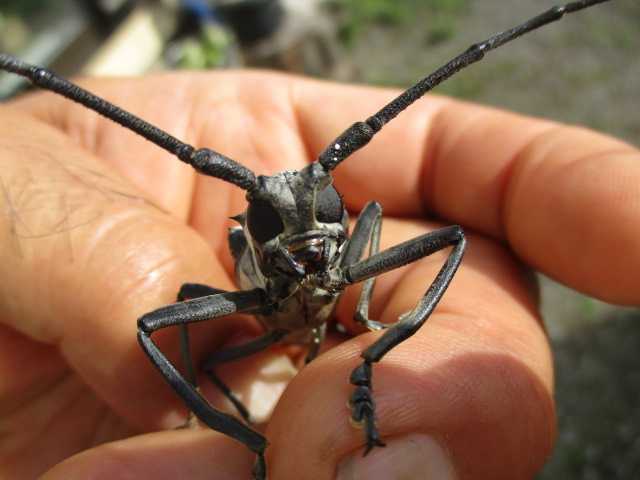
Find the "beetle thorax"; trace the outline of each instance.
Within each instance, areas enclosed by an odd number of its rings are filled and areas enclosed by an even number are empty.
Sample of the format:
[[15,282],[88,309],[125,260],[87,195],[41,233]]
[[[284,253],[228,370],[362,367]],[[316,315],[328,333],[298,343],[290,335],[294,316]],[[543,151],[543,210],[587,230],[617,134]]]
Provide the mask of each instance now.
[[296,288],[308,288],[309,278],[336,265],[346,237],[347,214],[339,194],[332,185],[331,177],[320,164],[314,163],[299,171],[285,171],[272,176],[258,176],[256,187],[247,196],[249,203],[245,218],[244,227],[246,237],[254,256],[257,267],[267,283],[280,280],[297,284]]

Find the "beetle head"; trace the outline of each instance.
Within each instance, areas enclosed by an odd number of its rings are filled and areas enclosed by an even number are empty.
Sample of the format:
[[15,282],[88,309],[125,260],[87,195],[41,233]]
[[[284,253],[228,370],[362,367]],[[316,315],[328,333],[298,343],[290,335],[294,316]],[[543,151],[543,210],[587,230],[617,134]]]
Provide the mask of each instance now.
[[253,246],[262,272],[267,276],[282,274],[296,278],[323,271],[336,263],[346,236],[348,216],[341,198],[333,186],[330,174],[318,163],[313,163],[299,171],[285,171],[272,176],[259,176],[253,189],[247,194],[248,206],[244,225],[245,231]]

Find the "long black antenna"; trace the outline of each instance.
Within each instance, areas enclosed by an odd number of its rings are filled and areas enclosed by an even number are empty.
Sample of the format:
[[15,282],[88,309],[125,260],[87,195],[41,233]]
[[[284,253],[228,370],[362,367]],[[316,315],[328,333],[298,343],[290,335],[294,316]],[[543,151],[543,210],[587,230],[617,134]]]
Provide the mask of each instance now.
[[386,124],[426,93],[459,71],[470,65],[479,61],[489,52],[527,33],[560,19],[566,14],[575,12],[609,0],[582,0],[554,7],[516,27],[497,34],[484,41],[473,45],[441,67],[405,91],[372,116],[362,122],[355,123],[335,139],[319,156],[318,160],[326,170],[332,170],[341,162],[369,142],[378,131]]
[[71,100],[81,104],[134,132],[178,157],[182,161],[191,165],[197,170],[203,174],[219,178],[236,185],[246,190],[251,190],[255,184],[255,174],[247,168],[215,151],[207,149],[196,149],[136,116],[120,108],[46,69],[28,64],[9,55],[0,53],[0,69],[25,77],[38,87],[55,92]]

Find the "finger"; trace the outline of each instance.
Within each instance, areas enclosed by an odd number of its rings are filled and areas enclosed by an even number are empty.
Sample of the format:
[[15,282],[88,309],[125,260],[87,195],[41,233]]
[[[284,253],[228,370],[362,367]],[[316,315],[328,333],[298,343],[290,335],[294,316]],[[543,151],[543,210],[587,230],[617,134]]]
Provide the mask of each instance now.
[[[640,258],[637,242],[640,168],[637,151],[614,139],[547,122],[433,96],[418,103],[386,126],[370,145],[343,163],[336,171],[336,182],[350,207],[357,210],[372,197],[382,202],[388,214],[411,215],[430,209],[442,216],[505,240],[525,260],[546,273],[578,289],[613,302],[638,303],[633,280]],[[179,136],[185,135],[230,155],[260,172],[299,167],[302,157],[314,158],[337,134],[354,121],[366,118],[397,93],[378,89],[345,86],[273,75],[232,73],[228,74],[160,77],[150,80],[89,83],[108,98],[120,87],[127,93],[117,99],[146,118],[157,118],[160,126]],[[193,186],[196,200],[191,208],[183,195],[182,215],[188,217],[218,251],[226,250],[222,226],[225,218],[243,209],[243,194],[217,180],[207,179]],[[141,185],[150,168],[163,179],[160,191],[169,193],[175,167],[154,168],[159,149],[132,135],[123,136],[121,128],[101,119],[97,145],[121,145],[115,155],[112,147],[99,149],[102,157],[126,160],[126,168],[140,169],[137,178]],[[89,126],[96,124],[95,115],[79,107],[59,108],[67,100],[48,97],[47,102],[30,100],[29,109],[93,145],[97,141]],[[210,209],[210,199],[219,190],[234,191],[230,204],[218,202]],[[131,144],[141,151],[142,163],[131,162]],[[167,95],[167,85],[180,94]],[[614,251],[625,251],[625,256],[609,254]],[[161,107],[167,96],[172,99]]]
[[[33,340],[56,346],[62,357],[106,402],[131,425],[143,430],[165,426],[168,419],[184,415],[184,408],[143,354],[136,340],[136,319],[145,313],[174,301],[181,282],[199,282],[225,289],[234,288],[231,280],[203,240],[192,230],[146,201],[144,195],[115,175],[97,160],[54,130],[14,111],[10,115],[0,114],[6,140],[0,146],[2,209],[10,214],[0,217],[0,238],[4,247],[0,252],[0,277],[13,279],[1,285],[0,322]],[[212,322],[193,339],[195,355],[220,343],[237,322],[227,319],[223,322]],[[177,331],[168,329],[153,336],[171,359],[179,359]]]
[[[132,153],[139,152],[143,158],[151,158],[161,151],[155,146],[118,127],[113,130],[111,122],[98,117],[92,112],[70,103],[64,99],[49,94],[24,98],[17,106],[40,119],[62,130],[86,150],[101,155],[100,159],[122,171],[123,175],[133,181],[144,180],[144,177],[138,178],[139,173],[151,173],[146,182],[153,188],[147,188],[145,194],[156,198],[157,189],[162,190],[162,185],[168,186],[173,174],[171,169],[165,172],[148,162],[136,163],[121,163],[124,158],[131,159]],[[251,410],[254,421],[259,421],[267,418],[273,405],[288,379],[294,372],[285,365],[279,365],[286,356],[282,355],[267,354],[242,362],[238,362],[232,366],[223,365],[219,368],[224,379],[229,378],[228,383]],[[124,81],[107,81],[94,79],[86,82],[86,87],[108,98],[121,97],[131,110],[144,116],[146,111],[153,115],[155,102],[140,101],[150,90],[161,92],[166,81],[151,82],[138,80]],[[224,147],[227,137],[224,125],[238,125],[250,119],[250,115],[239,108],[224,108],[225,101],[220,102],[219,120],[211,117],[207,98],[202,97],[202,112],[197,112],[191,104],[187,110],[196,117],[204,117],[201,126],[202,133],[196,134],[209,138],[217,146]],[[221,181],[223,188],[218,188],[215,179],[209,185],[206,178],[201,184],[211,186],[203,212],[207,210],[207,221],[215,230],[216,239],[212,233],[209,238],[215,249],[220,232],[225,233],[224,223],[229,213],[224,205],[227,200],[224,191],[231,190],[231,186]],[[186,281],[198,281],[198,278],[208,278],[205,282],[220,287],[220,283],[216,284],[211,278],[215,276],[215,271],[203,273],[210,261],[209,259],[201,265],[201,272],[194,274],[182,271],[178,265],[174,271],[166,272],[169,276],[166,281],[175,285],[175,289],[158,301],[158,305],[174,302],[178,286]],[[223,341],[212,342],[206,340],[217,337],[205,326],[191,326],[193,358],[196,364]],[[191,251],[190,243],[181,244],[179,239],[165,246],[176,255],[176,264],[180,263],[182,255],[194,257],[193,261],[198,263],[202,245],[198,245],[195,253]],[[204,376],[199,380],[204,392],[216,405],[236,413],[230,405],[225,405],[220,392],[212,387],[211,382]],[[127,409],[129,417],[134,416],[138,417],[138,423],[148,424],[149,419],[153,416],[159,418],[157,404],[168,400],[169,389],[163,386],[165,394],[157,396],[156,408],[150,408],[148,414],[141,416]],[[164,347],[174,359],[178,344],[175,335],[167,335],[167,332],[160,332],[157,336],[161,338]],[[177,109],[177,114],[171,117],[159,115],[161,121],[170,127],[161,126],[173,132],[172,124],[181,124],[180,112],[186,109]],[[210,232],[197,222],[200,210],[195,206],[190,214],[193,225],[206,235]],[[251,143],[237,138],[228,144],[233,155],[233,147],[238,153],[242,152],[242,147]],[[159,424],[177,424],[182,421],[165,408],[164,417],[171,419]],[[159,203],[165,203],[174,214],[181,209],[170,200],[163,202],[160,194]],[[197,91],[208,91],[209,81],[201,77]],[[109,388],[115,387],[123,392],[130,391],[123,385],[116,386],[102,378],[97,382],[105,382]],[[111,348],[113,356],[121,350],[111,345],[96,351],[96,360],[99,353]],[[170,221],[164,233],[168,236],[176,226]],[[118,395],[118,403],[122,412],[125,399],[124,395]],[[112,328],[114,321],[108,321],[109,327],[103,325],[96,329],[97,334],[104,328]],[[155,240],[160,244],[167,243],[161,232]],[[48,147],[57,153],[62,148],[54,143]],[[245,330],[245,335],[257,335],[255,329]],[[227,323],[226,331],[231,331],[234,323]],[[237,102],[227,102],[229,107],[238,106]],[[224,89],[215,91],[224,98]],[[110,143],[118,144],[119,148],[109,148]],[[211,101],[216,102],[222,98],[212,96]],[[140,250],[145,245],[139,245],[130,247]],[[197,206],[199,193],[193,195]],[[172,406],[178,402],[172,394]],[[248,104],[254,107],[256,102],[247,100]],[[158,379],[158,375],[154,371],[151,378]],[[180,181],[173,190],[182,188]],[[92,158],[87,165],[91,165],[97,158]],[[146,357],[142,364],[149,365]],[[139,378],[140,385],[144,385],[144,381]],[[216,200],[212,208],[211,199]],[[222,243],[226,246],[226,235]],[[96,321],[105,320],[100,316]],[[193,82],[198,85],[197,77]],[[57,192],[51,191],[52,197]],[[96,375],[89,375],[94,380]],[[118,272],[126,275],[126,271]],[[207,118],[212,122],[207,124]],[[301,156],[298,160],[304,162]],[[135,313],[130,313],[133,319]],[[131,237],[135,236],[133,231]]]
[[[464,262],[435,313],[415,335],[390,352],[373,370],[373,390],[379,429],[388,447],[377,449],[362,460],[364,434],[349,424],[350,411],[346,403],[353,390],[348,381],[350,373],[361,361],[358,356],[380,333],[361,335],[331,350],[306,367],[292,382],[277,407],[268,429],[270,472],[275,478],[328,479],[383,478],[426,478],[426,471],[435,478],[514,479],[531,479],[550,453],[555,430],[552,390],[552,368],[549,348],[535,308],[535,301],[519,267],[500,246],[472,235]],[[396,284],[393,295],[382,301],[382,321],[392,321],[414,306],[417,299],[426,289],[425,280],[432,278],[443,263],[442,255],[416,262]]]
[[99,480],[131,478],[165,480],[180,478],[215,480],[236,480],[242,478],[249,478],[252,466],[253,454],[241,445],[219,434],[214,434],[210,431],[181,430],[143,435],[125,440],[102,445],[74,456],[57,465],[42,476],[42,480],[81,480],[88,479]]
[[[90,152],[121,175],[161,207],[182,219],[188,218],[195,180],[195,172],[172,155],[132,132],[81,105],[49,92],[37,92],[25,96],[12,104],[21,111],[31,115],[61,131],[84,150]],[[148,81],[92,79],[77,82],[82,86],[125,109],[152,122],[162,129],[188,143],[194,140],[188,107],[192,104],[182,94],[190,92],[187,78],[183,76],[182,81],[168,82],[160,78]]]
[[[141,79],[83,79],[79,81],[82,86],[145,119],[184,141],[198,147],[208,147],[219,151],[261,174],[302,167],[307,161],[305,148],[296,126],[295,113],[291,106],[288,83],[282,75],[232,74],[218,76],[206,74],[171,74]],[[113,167],[159,205],[194,227],[220,256],[229,272],[233,270],[233,262],[227,249],[227,228],[233,224],[228,219],[246,209],[245,192],[219,179],[197,175],[174,157],[156,146],[93,112],[62,97],[43,93],[26,97],[17,103],[20,108],[68,134],[72,139]]]
[[[343,162],[335,171],[336,183],[351,207],[357,210],[373,197],[381,202],[389,215],[415,215],[427,209],[452,222],[463,224],[509,242],[510,247],[527,262],[551,276],[575,288],[610,301],[637,304],[636,272],[640,266],[640,249],[637,240],[640,231],[640,151],[618,140],[582,129],[557,124],[471,104],[428,96],[388,124],[368,146]],[[300,126],[310,152],[319,152],[348,125],[369,116],[398,92],[300,81],[294,85],[294,98]]]
[[[268,174],[287,169],[298,169],[307,162],[304,145],[295,126],[296,122],[289,98],[288,80],[282,75],[232,73],[221,75],[199,74],[173,74],[137,79],[82,79],[78,81],[83,87],[143,118],[193,146],[212,148],[239,161],[259,174]],[[194,174],[192,170],[153,144],[86,108],[53,94],[40,94],[26,97],[17,103],[18,107],[63,131],[82,146],[115,168],[125,177],[166,209],[192,224],[210,243],[216,251],[226,251],[226,229],[229,224],[228,217],[238,214],[246,205],[245,192],[221,180]]]

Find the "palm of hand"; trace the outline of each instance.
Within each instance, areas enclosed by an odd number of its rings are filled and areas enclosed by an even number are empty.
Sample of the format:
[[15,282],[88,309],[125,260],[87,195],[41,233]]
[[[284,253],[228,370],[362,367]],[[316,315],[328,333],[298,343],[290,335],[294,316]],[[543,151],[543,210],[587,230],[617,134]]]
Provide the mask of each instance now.
[[[252,456],[239,445],[218,434],[173,431],[133,436],[165,427],[182,411],[176,398],[144,357],[135,340],[135,317],[173,300],[183,282],[197,282],[234,290],[231,259],[226,246],[227,218],[243,210],[243,192],[223,182],[199,176],[166,153],[88,111],[49,95],[24,99],[3,114],[8,138],[17,139],[0,154],[13,213],[3,225],[13,247],[1,260],[16,281],[6,287],[0,343],[2,378],[0,415],[8,441],[0,446],[1,472],[12,478],[31,478],[73,454],[105,442],[130,437],[124,442],[105,445],[57,466],[49,478],[68,478],[81,472],[138,472],[138,477],[169,478],[188,464],[192,477],[239,478],[248,475]],[[527,161],[515,162],[516,153],[536,159],[532,139],[544,136],[555,139],[552,125],[435,98],[404,114],[365,150],[339,167],[334,178],[349,207],[356,212],[370,199],[380,200],[390,218],[384,220],[382,249],[441,225],[423,221],[425,209],[477,229],[460,272],[426,327],[386,358],[375,379],[381,432],[389,437],[419,430],[447,437],[447,448],[475,478],[510,478],[507,472],[533,473],[548,451],[553,433],[550,355],[527,276],[501,242],[505,239],[532,263],[588,291],[597,291],[602,279],[582,277],[556,261],[556,250],[545,261],[541,242],[530,233],[550,229],[554,221],[532,212],[525,227],[515,221],[532,204],[531,195],[548,188],[533,181],[520,189],[503,187],[526,178]],[[259,174],[300,168],[344,127],[380,107],[390,94],[257,74],[228,74],[162,77],[126,82],[97,82],[89,88],[192,144],[211,147],[246,165]],[[331,478],[339,459],[362,446],[361,432],[350,429],[345,402],[349,395],[348,375],[375,332],[340,343],[301,372],[289,386],[266,428],[270,469],[278,480],[306,468],[311,478]],[[443,262],[443,255],[436,255],[382,277],[377,285],[372,317],[389,323],[414,306]],[[448,115],[466,118],[469,110],[498,124],[511,121],[510,136],[499,145],[485,146],[478,140],[491,135],[491,125],[467,127],[467,141],[438,130]],[[256,332],[245,319],[204,325],[194,337],[193,355],[200,359],[239,325]],[[349,289],[338,307],[337,318],[351,330],[358,330],[351,319],[359,289]],[[614,291],[598,292],[615,300],[631,301],[631,283],[624,276]],[[594,150],[619,152],[626,164],[627,146],[598,136]],[[175,358],[178,348],[176,332],[157,334],[161,347]],[[498,445],[504,456],[488,461],[483,445]],[[467,159],[475,155],[492,160],[475,171]],[[267,357],[259,357],[241,367],[254,372]],[[524,464],[519,452],[533,441]],[[576,256],[599,247],[586,244]],[[519,422],[503,421],[517,415]]]

